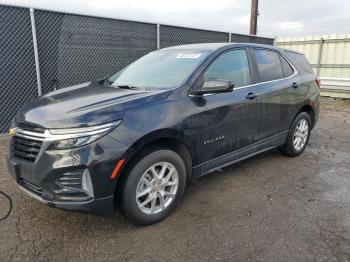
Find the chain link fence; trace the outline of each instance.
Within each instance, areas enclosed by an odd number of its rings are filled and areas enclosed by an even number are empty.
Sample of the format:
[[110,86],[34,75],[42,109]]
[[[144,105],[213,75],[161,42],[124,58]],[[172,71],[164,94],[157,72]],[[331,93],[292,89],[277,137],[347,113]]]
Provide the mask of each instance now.
[[236,34],[232,34],[231,32],[231,42],[238,42],[251,43],[264,44],[269,45],[273,45],[273,39],[269,38],[259,37],[255,36]]
[[[0,133],[6,132],[12,119],[19,108],[42,93],[43,95],[56,89],[93,80],[106,78],[145,54],[156,49],[177,45],[194,43],[215,42],[251,42],[268,44],[273,45],[273,39],[205,30],[122,20],[63,13],[41,10],[34,10],[31,15],[29,8],[24,8],[0,5],[0,44]],[[35,49],[34,40],[37,45],[37,50]],[[35,54],[37,54],[37,64],[35,60]]]
[[0,95],[0,131],[3,132],[8,128],[13,117],[16,111],[26,103],[34,98],[38,95],[34,56],[32,40],[31,21],[28,9],[20,8],[0,7]]
[[157,48],[157,29],[154,24],[140,23],[111,19],[93,17],[58,13],[43,11],[35,11],[35,18],[37,30],[38,48],[41,73],[41,81],[44,94],[55,89],[92,80],[105,78],[111,75],[140,57]]
[[160,25],[159,30],[160,30],[159,34],[160,42],[160,48],[164,48],[166,47],[187,44],[199,43],[222,42],[229,42],[229,34],[227,33],[212,31],[206,30],[202,30],[172,26],[166,26]]

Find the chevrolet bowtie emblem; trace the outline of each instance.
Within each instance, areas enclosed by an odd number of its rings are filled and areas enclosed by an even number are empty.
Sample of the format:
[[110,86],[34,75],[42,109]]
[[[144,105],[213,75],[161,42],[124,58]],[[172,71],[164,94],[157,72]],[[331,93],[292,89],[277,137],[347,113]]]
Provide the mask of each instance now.
[[10,128],[8,132],[8,133],[10,136],[14,136],[16,133],[16,129],[14,128]]

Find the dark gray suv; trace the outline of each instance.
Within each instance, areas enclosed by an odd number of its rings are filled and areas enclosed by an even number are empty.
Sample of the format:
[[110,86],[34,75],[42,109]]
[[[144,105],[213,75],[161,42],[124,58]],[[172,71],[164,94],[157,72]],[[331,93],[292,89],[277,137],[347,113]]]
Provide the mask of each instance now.
[[300,155],[307,145],[311,131],[317,121],[319,112],[319,82],[303,54],[270,46],[251,44],[233,44],[216,43],[179,46],[158,50],[146,55],[108,78],[58,90],[41,97],[23,107],[15,117],[10,132],[12,136],[7,166],[20,188],[34,198],[52,207],[104,215],[112,213],[119,206],[128,219],[137,224],[151,224],[167,217],[178,203],[188,182],[198,177],[264,151],[278,147],[283,154],[290,156]]

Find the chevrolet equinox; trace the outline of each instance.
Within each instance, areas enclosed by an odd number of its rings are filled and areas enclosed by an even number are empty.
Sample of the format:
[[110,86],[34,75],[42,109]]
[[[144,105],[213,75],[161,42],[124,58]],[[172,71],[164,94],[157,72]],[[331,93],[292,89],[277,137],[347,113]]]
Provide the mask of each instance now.
[[53,91],[27,104],[17,112],[10,129],[11,140],[7,166],[19,187],[30,196],[50,206],[70,210],[105,215],[111,214],[117,206],[132,223],[145,225],[164,219],[173,211],[183,195],[186,184],[194,179],[246,158],[276,147],[285,155],[298,156],[304,151],[319,114],[319,82],[304,55],[297,52],[264,45],[212,43],[177,46],[154,51],[142,57],[108,78]]

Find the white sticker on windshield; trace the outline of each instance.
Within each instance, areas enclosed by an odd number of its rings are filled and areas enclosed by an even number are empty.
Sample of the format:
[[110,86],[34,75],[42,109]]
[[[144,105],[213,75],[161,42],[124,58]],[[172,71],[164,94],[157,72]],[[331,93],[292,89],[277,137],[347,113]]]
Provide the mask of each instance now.
[[201,55],[201,53],[181,53],[177,55],[176,58],[192,59],[196,59],[200,57]]

